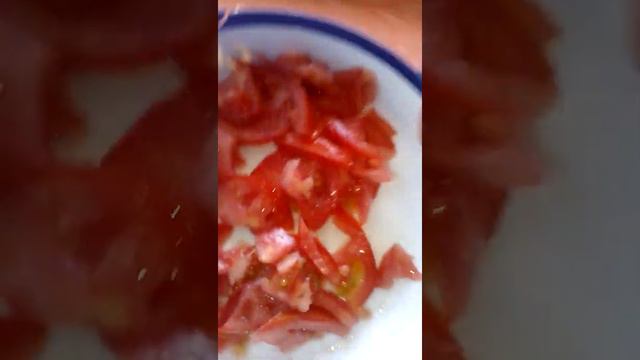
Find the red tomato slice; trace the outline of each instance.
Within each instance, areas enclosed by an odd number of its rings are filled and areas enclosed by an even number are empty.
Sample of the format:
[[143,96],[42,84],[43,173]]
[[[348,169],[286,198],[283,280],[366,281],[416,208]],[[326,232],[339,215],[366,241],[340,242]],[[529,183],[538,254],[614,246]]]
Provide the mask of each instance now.
[[270,264],[274,264],[277,262],[295,248],[296,242],[294,238],[282,228],[276,228],[256,235],[256,248],[258,259],[263,263]]
[[305,174],[300,167],[300,158],[288,160],[283,168],[280,183],[286,193],[294,199],[299,200],[309,199],[311,197],[311,193],[315,185],[313,177],[309,174]]
[[295,158],[288,161],[283,168],[280,179],[280,184],[287,194],[293,198],[302,218],[309,228],[316,230],[325,224],[351,180],[345,170],[340,168],[329,169],[321,163],[312,160]]
[[344,299],[355,309],[359,309],[366,301],[378,282],[379,276],[373,252],[365,234],[356,220],[354,219],[342,209],[337,209],[334,215],[333,219],[337,227],[350,236],[350,239],[334,256],[338,264],[348,266],[349,270],[346,282],[338,288],[337,295]]
[[357,120],[361,123],[365,136],[367,142],[382,149],[386,150],[383,154],[388,158],[392,157],[395,153],[395,146],[392,139],[396,134],[395,129],[381,116],[372,108]]
[[380,151],[377,147],[370,144],[365,140],[365,134],[353,124],[350,126],[339,120],[333,119],[328,122],[326,128],[335,140],[350,148],[359,154],[368,158],[372,158],[379,159],[383,157]]
[[351,170],[352,174],[362,179],[366,180],[375,184],[378,184],[391,181],[392,177],[392,173],[388,163],[385,161],[380,162],[376,161],[373,162],[373,166],[371,165],[372,161],[357,161]]
[[284,288],[278,284],[274,284],[263,278],[262,288],[265,292],[278,299],[284,302],[292,308],[298,311],[304,312],[308,311],[312,301],[313,292],[311,288],[311,279],[306,279],[303,281],[295,281]]
[[251,122],[262,110],[263,103],[261,95],[255,83],[251,69],[247,66],[238,65],[238,68],[233,71],[227,78],[222,81],[218,87],[218,113],[221,118],[233,125],[245,125]]
[[383,256],[379,268],[380,277],[378,286],[382,288],[390,288],[395,279],[402,278],[418,281],[422,280],[422,276],[413,263],[411,256],[408,255],[400,245],[394,244]]
[[262,281],[261,285],[263,290],[271,295],[287,304],[292,308],[302,312],[308,311],[312,301],[312,297],[319,287],[319,280],[320,276],[311,265],[309,265],[296,251],[287,256],[276,265],[277,272],[269,278]]
[[[239,246],[227,251],[223,252],[218,255],[218,261],[223,263],[223,267],[224,273],[227,273],[231,285],[234,285],[244,279],[254,264],[255,266],[255,248],[248,246]],[[221,274],[220,270],[218,273]]]
[[292,103],[292,108],[289,112],[289,117],[292,128],[297,134],[310,135],[313,130],[312,116],[305,89],[299,83],[293,83],[291,91]]
[[302,219],[301,218],[298,229],[299,245],[302,252],[317,269],[323,275],[335,285],[341,285],[343,281],[337,266],[336,262],[328,251],[320,242],[318,238],[311,233]]
[[283,351],[288,351],[305,341],[315,334],[322,333],[334,333],[343,336],[347,334],[348,329],[334,318],[322,310],[312,309],[305,313],[293,312],[284,312],[275,316],[262,326],[252,335],[252,339],[268,343],[277,346]]
[[291,228],[292,221],[291,212],[283,196],[278,188],[267,181],[256,176],[237,176],[220,184],[218,191],[218,215],[223,222],[235,226],[247,226],[256,231],[274,227]]
[[234,127],[234,134],[241,144],[265,144],[277,140],[285,134],[289,128],[289,123],[287,118],[272,112],[265,112],[257,116],[247,125]]
[[233,334],[240,335],[249,333],[259,328],[270,321],[278,313],[283,310],[283,304],[266,294],[256,282],[242,287],[231,297],[226,305],[221,318],[219,320],[219,325],[218,332],[226,334]]
[[326,87],[322,88],[319,95],[314,96],[313,102],[316,108],[324,114],[342,119],[348,119],[358,116],[374,99],[377,90],[377,86],[375,77],[370,71],[360,68],[357,68],[335,72],[333,78],[333,83]]
[[218,244],[220,245],[224,243],[227,240],[231,233],[233,229],[230,225],[222,224],[218,223],[218,234],[217,232],[218,238]]
[[239,155],[237,149],[237,140],[231,128],[220,121],[218,122],[217,141],[217,155],[218,162],[217,166],[218,170],[218,176],[221,178],[229,177],[235,175],[235,167],[237,164],[236,160]]
[[350,214],[361,224],[365,224],[367,220],[370,207],[372,202],[376,195],[379,188],[379,183],[369,181],[365,179],[360,179],[353,182],[347,189],[341,199],[342,207]]
[[284,168],[286,164],[291,158],[279,150],[265,157],[256,167],[252,172],[251,175],[264,179],[271,180],[274,184],[279,184],[281,175],[283,174]]
[[322,137],[319,137],[312,140],[307,140],[290,133],[289,132],[279,144],[287,148],[304,155],[330,162],[339,166],[348,167],[352,164],[352,160],[350,154],[344,151],[339,147],[327,139]]
[[286,71],[294,74],[300,78],[303,83],[315,86],[321,88],[328,86],[333,82],[333,75],[326,64],[316,61],[306,54],[296,53],[285,53],[278,56],[275,62],[278,66]]
[[320,290],[314,294],[313,301],[313,305],[326,311],[334,316],[341,323],[348,328],[351,328],[358,320],[357,316],[347,302],[335,295],[324,290]]

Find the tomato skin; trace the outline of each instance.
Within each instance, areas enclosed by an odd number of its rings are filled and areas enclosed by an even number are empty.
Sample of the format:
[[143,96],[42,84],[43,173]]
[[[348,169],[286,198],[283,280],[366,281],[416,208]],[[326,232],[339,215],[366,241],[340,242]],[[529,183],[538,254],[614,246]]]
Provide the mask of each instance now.
[[334,81],[333,74],[329,69],[327,65],[319,62],[313,59],[306,54],[290,52],[292,53],[285,53],[278,56],[275,61],[277,66],[287,72],[299,77],[303,84],[308,84],[320,88],[326,87]]
[[298,231],[299,245],[302,252],[317,269],[323,275],[329,279],[334,284],[339,286],[342,282],[342,278],[339,273],[338,266],[332,256],[328,251],[312,233],[309,230],[303,220],[300,219]]
[[[276,151],[264,158],[248,176],[233,175],[222,178],[218,191],[219,221],[230,226],[248,226],[256,236],[256,246],[241,246],[218,255],[219,277],[226,283],[219,291],[219,341],[239,343],[242,335],[277,346],[283,351],[287,351],[326,331],[344,335],[356,323],[366,301],[379,282],[379,273],[371,246],[361,226],[366,222],[369,209],[381,183],[390,180],[391,172],[387,163],[395,152],[393,128],[373,110],[368,109],[375,95],[376,85],[372,74],[360,68],[331,73],[308,57],[298,54],[284,54],[273,62],[260,57],[250,64],[241,64],[250,70],[262,103],[261,112],[253,114],[251,122],[241,123],[219,119],[237,141],[236,146],[257,142],[275,142],[278,147]],[[322,227],[332,215],[338,227],[350,237],[349,242],[334,254],[330,253],[312,232]],[[293,225],[293,211],[299,215],[295,244],[287,232]],[[262,305],[249,300],[245,293],[257,291],[254,300],[261,303],[265,296],[278,305]],[[251,266],[242,260],[245,251],[258,253]],[[239,264],[236,270],[240,275],[234,277],[234,264]],[[333,292],[325,291],[322,286],[333,287]],[[266,306],[267,312],[261,312],[261,306]],[[227,160],[232,158],[225,149]]]
[[378,148],[368,143],[364,138],[364,134],[359,132],[358,129],[351,128],[346,124],[340,120],[332,119],[327,124],[326,129],[332,136],[335,139],[341,143],[349,147],[360,155],[370,158],[381,158],[382,156]]
[[293,103],[292,108],[289,112],[289,116],[291,127],[296,133],[304,135],[310,135],[314,129],[312,115],[307,94],[302,85],[296,82],[291,85],[291,100]]
[[292,223],[290,211],[280,190],[265,180],[256,176],[237,176],[220,184],[218,192],[218,205],[219,217],[226,223],[235,226],[247,226],[256,232],[274,227],[290,228]]
[[224,124],[223,122],[218,122],[217,137],[217,160],[218,178],[225,178],[235,175],[235,167],[237,162],[236,160],[238,155],[237,150],[237,139],[234,134],[232,129]]
[[219,86],[218,99],[218,113],[221,118],[233,125],[241,125],[246,124],[262,111],[263,102],[254,80],[253,75],[249,67],[240,65],[237,70],[231,73]]
[[320,290],[314,294],[313,303],[316,306],[326,311],[331,314],[347,328],[351,328],[358,320],[357,316],[347,302],[335,295],[324,290]]
[[342,119],[347,119],[358,116],[374,99],[377,89],[375,75],[369,71],[361,68],[356,68],[335,72],[333,76],[333,82],[329,85],[321,89],[320,94],[311,99],[315,107],[323,113]]
[[271,319],[284,308],[283,304],[264,293],[258,283],[253,283],[246,286],[239,288],[231,297],[223,310],[222,316],[219,320],[218,332],[225,334],[236,335],[243,335],[256,330]]
[[345,284],[338,288],[338,295],[349,303],[353,309],[359,310],[364,303],[368,299],[378,282],[379,274],[370,244],[364,232],[357,221],[342,209],[337,209],[334,215],[333,220],[337,227],[350,237],[350,240],[340,249],[333,255],[339,266],[346,265],[349,269],[349,274]]
[[312,140],[307,140],[298,136],[288,133],[279,144],[298,153],[332,163],[333,164],[344,167],[349,167],[353,162],[351,155],[341,149],[331,141],[325,138],[319,137]]
[[412,259],[399,244],[394,244],[383,256],[379,268],[380,277],[378,286],[382,288],[390,288],[396,278],[405,278],[411,280],[418,281],[422,281],[422,276],[413,263]]

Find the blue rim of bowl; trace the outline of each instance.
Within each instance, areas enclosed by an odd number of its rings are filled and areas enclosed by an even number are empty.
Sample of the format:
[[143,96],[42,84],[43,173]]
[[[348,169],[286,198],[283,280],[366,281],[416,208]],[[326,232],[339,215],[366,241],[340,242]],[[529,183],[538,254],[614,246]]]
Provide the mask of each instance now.
[[[422,95],[422,77],[409,66],[392,53],[368,38],[353,31],[328,21],[299,14],[278,12],[254,11],[241,11],[243,12],[230,13],[224,23],[222,29],[252,25],[263,24],[290,25],[314,30],[349,42],[368,52],[394,69],[416,89]],[[219,11],[218,16],[219,21],[224,17],[223,13]]]

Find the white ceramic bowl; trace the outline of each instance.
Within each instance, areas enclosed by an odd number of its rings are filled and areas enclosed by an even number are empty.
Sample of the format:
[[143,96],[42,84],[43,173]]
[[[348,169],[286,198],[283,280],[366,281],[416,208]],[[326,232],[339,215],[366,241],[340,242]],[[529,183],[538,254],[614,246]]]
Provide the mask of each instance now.
[[[395,139],[398,152],[390,164],[394,174],[393,181],[382,186],[379,195],[374,202],[366,228],[377,259],[394,243],[399,243],[413,256],[416,264],[421,267],[422,239],[422,156],[418,133],[418,123],[421,119],[421,77],[389,52],[365,37],[337,24],[307,16],[272,12],[242,12],[229,16],[219,34],[219,43],[224,53],[229,55],[245,49],[271,56],[293,50],[307,53],[325,62],[333,69],[360,66],[372,70],[378,79],[379,93],[374,105],[399,132]],[[392,359],[417,360],[422,358],[422,309],[422,284],[418,282],[398,281],[390,291],[376,290],[366,306],[371,310],[372,317],[358,323],[346,339],[330,336],[311,342],[288,354],[282,354],[276,348],[263,344],[251,344],[245,358],[253,360],[273,360],[280,359],[311,360],[318,359],[329,360]],[[338,235],[330,229],[320,232],[320,238],[325,240]],[[235,359],[230,351],[221,355],[221,360]]]

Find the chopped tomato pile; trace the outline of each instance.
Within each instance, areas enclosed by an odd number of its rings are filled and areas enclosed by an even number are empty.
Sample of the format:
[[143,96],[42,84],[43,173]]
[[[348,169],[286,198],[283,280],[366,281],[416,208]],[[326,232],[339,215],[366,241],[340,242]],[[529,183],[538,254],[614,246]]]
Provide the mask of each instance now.
[[534,121],[550,104],[556,92],[552,68],[546,57],[547,46],[556,34],[556,30],[540,9],[528,0],[486,0],[480,1],[437,0],[424,3],[426,17],[423,31],[426,41],[424,73],[426,84],[423,137],[426,157],[426,175],[425,179],[427,270],[427,289],[426,322],[426,339],[428,356],[440,360],[464,359],[464,355],[448,328],[462,313],[468,300],[473,272],[479,255],[493,233],[509,191],[518,187],[538,184],[541,176],[541,164],[528,136]]
[[[248,340],[266,342],[286,351],[325,333],[345,335],[363,314],[363,306],[376,287],[389,288],[397,278],[420,280],[421,276],[409,255],[398,245],[393,246],[382,258],[378,267],[363,227],[380,185],[392,179],[388,164],[395,152],[393,137],[396,131],[371,106],[376,94],[375,76],[365,69],[357,68],[333,72],[325,65],[303,54],[284,54],[272,61],[261,57],[252,62],[234,61],[234,71],[218,85],[218,103],[218,339],[219,349]],[[241,146],[275,142],[277,150],[266,157],[248,174],[241,174],[238,169],[245,162],[238,151]],[[314,232],[331,220],[350,240],[332,254]],[[254,234],[256,243],[226,246],[230,233],[237,227],[246,227]]]

